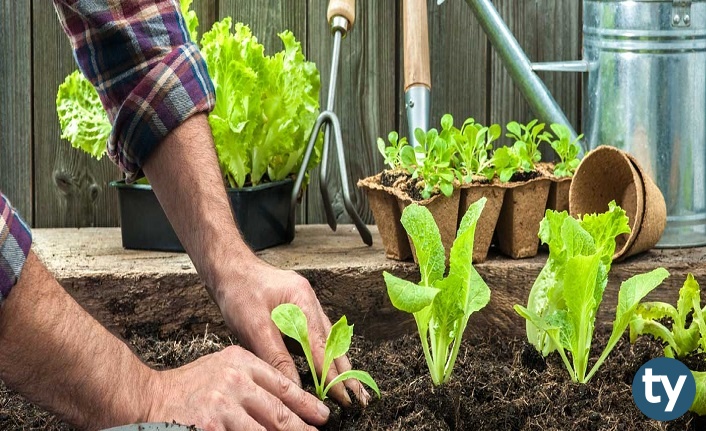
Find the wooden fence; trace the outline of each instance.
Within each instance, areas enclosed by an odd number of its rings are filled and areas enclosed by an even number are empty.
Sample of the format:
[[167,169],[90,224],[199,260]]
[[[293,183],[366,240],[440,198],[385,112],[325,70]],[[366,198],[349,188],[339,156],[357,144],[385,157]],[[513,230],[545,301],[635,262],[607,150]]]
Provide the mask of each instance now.
[[[20,1],[0,0],[0,144],[0,187],[34,227],[115,226],[119,224],[116,193],[107,186],[109,181],[120,177],[119,171],[106,158],[98,163],[61,140],[55,105],[57,87],[68,73],[76,68],[67,38],[62,31],[51,3],[47,0]],[[401,3],[397,0],[358,0],[356,26],[343,43],[335,110],[341,119],[351,188],[355,191],[354,202],[366,221],[373,222],[365,198],[355,187],[356,180],[375,173],[382,169],[382,160],[376,149],[375,139],[395,129],[406,135],[406,124],[402,85],[401,24]],[[432,65],[432,124],[438,124],[441,115],[449,111],[459,122],[470,116],[483,123],[497,122],[503,125],[512,120],[528,121],[533,115],[489,44],[477,21],[463,0],[448,0],[439,6],[436,0],[428,0]],[[289,28],[303,44],[308,58],[317,63],[322,75],[322,104],[329,75],[332,39],[325,16],[327,4],[326,0],[194,0],[201,30],[208,29],[214,20],[227,16],[248,24],[270,52],[281,49],[276,33]],[[532,61],[545,61],[579,59],[581,51],[581,0],[494,0],[495,5]],[[580,128],[580,77],[574,74],[542,74],[544,80],[574,126]],[[298,215],[301,223],[323,223],[324,214],[319,193],[318,174],[313,173],[312,182]],[[348,222],[342,203],[339,180],[331,179],[329,186],[340,223]],[[330,173],[338,175],[332,159]]]

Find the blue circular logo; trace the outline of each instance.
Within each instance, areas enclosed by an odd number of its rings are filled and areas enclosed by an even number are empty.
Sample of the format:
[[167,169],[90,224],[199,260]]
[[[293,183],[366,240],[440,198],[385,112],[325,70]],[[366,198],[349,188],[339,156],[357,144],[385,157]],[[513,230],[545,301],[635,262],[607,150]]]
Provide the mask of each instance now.
[[690,370],[681,362],[675,359],[667,358],[656,358],[649,361],[639,369],[633,380],[632,388],[633,398],[638,408],[649,418],[660,421],[670,421],[678,418],[688,411],[694,401],[696,392],[696,386],[694,378]]

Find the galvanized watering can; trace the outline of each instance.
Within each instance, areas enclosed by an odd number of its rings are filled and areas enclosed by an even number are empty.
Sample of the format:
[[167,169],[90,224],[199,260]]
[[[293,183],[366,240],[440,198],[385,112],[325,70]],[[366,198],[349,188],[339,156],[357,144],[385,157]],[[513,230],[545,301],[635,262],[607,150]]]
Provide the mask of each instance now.
[[544,84],[534,72],[539,70],[584,72],[583,122],[587,149],[593,149],[599,145],[611,145],[631,153],[654,180],[664,195],[667,205],[667,227],[657,247],[682,247],[706,245],[706,0],[583,0],[583,60],[558,63],[531,63],[489,0],[466,0],[478,19],[495,49],[537,116],[546,122],[557,122],[571,126]]

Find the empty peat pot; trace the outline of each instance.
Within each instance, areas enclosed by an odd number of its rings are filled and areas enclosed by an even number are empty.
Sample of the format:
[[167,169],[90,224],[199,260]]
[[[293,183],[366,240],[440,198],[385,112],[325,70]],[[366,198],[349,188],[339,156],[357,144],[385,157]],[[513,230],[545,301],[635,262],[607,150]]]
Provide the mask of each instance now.
[[608,146],[599,146],[584,157],[573,178],[569,194],[570,214],[575,217],[593,213],[602,213],[608,210],[608,203],[615,200],[618,205],[625,210],[628,217],[631,233],[622,235],[616,238],[616,249],[613,259],[621,259],[648,250],[656,245],[663,233],[666,225],[666,207],[663,195],[649,176],[645,175],[642,169],[633,157],[624,151]]

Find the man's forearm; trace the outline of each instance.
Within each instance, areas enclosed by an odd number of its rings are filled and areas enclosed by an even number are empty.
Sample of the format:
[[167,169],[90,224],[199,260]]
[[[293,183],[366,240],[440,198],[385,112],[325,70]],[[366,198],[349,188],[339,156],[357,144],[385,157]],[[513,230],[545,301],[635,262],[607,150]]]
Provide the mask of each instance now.
[[106,330],[76,303],[57,282],[34,254],[30,253],[19,281],[0,309],[0,378],[8,385],[39,405],[56,412],[66,420],[83,428],[93,429],[143,420],[147,416],[145,399],[151,394],[150,383],[155,372],[142,364],[126,345]]
[[[148,158],[143,169],[179,238],[216,301],[220,304],[219,292],[214,292],[213,287],[222,285],[225,278],[237,275],[217,272],[236,267],[248,270],[248,264],[258,259],[243,241],[234,221],[214,147],[210,128],[205,114],[199,114],[190,118],[169,134]],[[223,265],[229,261],[238,262],[238,265]]]

